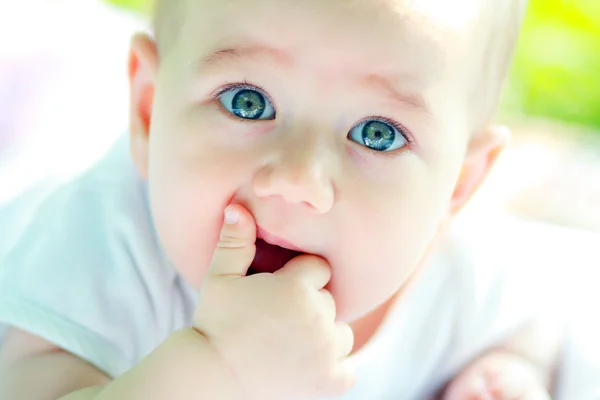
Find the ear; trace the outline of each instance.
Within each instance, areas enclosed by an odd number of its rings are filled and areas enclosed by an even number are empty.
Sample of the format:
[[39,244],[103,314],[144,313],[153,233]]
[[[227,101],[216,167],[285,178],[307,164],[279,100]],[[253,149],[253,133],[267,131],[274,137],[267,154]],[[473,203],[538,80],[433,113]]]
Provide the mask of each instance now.
[[128,70],[130,90],[130,141],[132,158],[141,176],[146,179],[148,174],[149,142],[150,128],[154,95],[158,68],[158,56],[155,42],[147,34],[139,33],[132,38],[129,57]]
[[509,129],[504,126],[490,126],[482,132],[473,137],[470,143],[462,168],[461,173],[452,197],[450,211],[451,216],[455,215],[465,206],[487,177],[490,171],[499,157],[507,146],[509,142],[511,134]]

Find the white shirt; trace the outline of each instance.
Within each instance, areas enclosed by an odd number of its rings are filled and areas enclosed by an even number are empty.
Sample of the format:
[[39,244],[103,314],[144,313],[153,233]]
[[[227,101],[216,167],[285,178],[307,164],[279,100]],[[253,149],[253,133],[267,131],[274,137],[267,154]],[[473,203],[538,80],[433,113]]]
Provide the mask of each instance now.
[[[190,325],[197,295],[182,279],[165,257],[157,240],[148,208],[145,183],[139,178],[129,158],[128,141],[124,136],[96,165],[79,177],[55,190],[42,201],[33,214],[29,211],[18,229],[0,228],[0,242],[11,242],[10,249],[0,253],[0,324],[11,325],[39,336],[80,357],[113,377],[119,376],[137,363],[175,330]],[[561,254],[549,229],[504,220],[474,232],[474,225],[459,224],[457,231],[434,256],[404,300],[394,305],[377,333],[363,349],[351,357],[358,370],[357,384],[342,400],[383,399],[424,399],[482,350],[501,339],[542,309],[558,309],[560,305],[554,291],[557,273],[570,254]],[[7,208],[15,212],[15,204],[27,204],[26,196]]]

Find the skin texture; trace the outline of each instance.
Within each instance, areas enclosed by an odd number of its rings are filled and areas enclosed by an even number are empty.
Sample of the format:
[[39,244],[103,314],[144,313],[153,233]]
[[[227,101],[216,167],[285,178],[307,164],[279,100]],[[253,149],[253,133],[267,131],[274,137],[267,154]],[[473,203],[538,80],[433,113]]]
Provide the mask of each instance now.
[[[457,12],[440,1],[302,1],[211,1],[179,2],[167,22],[177,21],[177,30],[158,47],[154,41],[142,36],[135,38],[130,66],[132,86],[132,154],[141,175],[149,180],[151,207],[160,240],[178,271],[197,288],[201,287],[219,237],[224,207],[230,204],[244,205],[259,227],[328,263],[332,274],[326,288],[334,299],[336,318],[352,326],[355,352],[374,335],[390,304],[404,292],[449,222],[477,189],[508,141],[509,133],[504,127],[481,127],[489,112],[473,113],[473,103],[495,103],[496,89],[486,97],[485,90],[473,91],[473,76],[479,76],[489,36],[481,34],[482,2],[474,1]],[[271,100],[275,119],[248,122],[232,115],[218,96],[231,83],[247,83]],[[372,151],[349,135],[358,124],[375,116],[395,120],[407,138],[406,146],[388,153]],[[470,383],[479,371],[498,364],[493,350],[477,366],[460,375],[449,396],[478,395],[479,387]],[[540,380],[534,379],[522,385],[546,392]],[[501,370],[509,376],[520,369],[503,362]],[[524,358],[515,363],[532,370],[541,369]],[[493,87],[503,74],[498,66]]]
[[[260,227],[308,252],[325,258],[334,270],[329,287],[336,301],[339,318],[351,322],[376,309],[398,291],[417,268],[442,225],[467,201],[504,145],[507,136],[504,130],[489,128],[471,137],[471,117],[468,112],[468,69],[461,68],[477,58],[466,50],[473,39],[466,22],[455,26],[427,13],[427,6],[419,10],[394,2],[336,1],[278,2],[263,0],[243,8],[238,1],[191,1],[178,39],[165,57],[159,60],[153,43],[140,40],[131,63],[133,100],[132,153],[142,175],[149,178],[151,208],[160,239],[175,266],[195,287],[199,287],[217,242],[223,209],[227,204],[238,203],[248,208]],[[272,98],[277,115],[273,121],[241,121],[224,111],[214,93],[226,85],[240,82],[260,86]],[[350,130],[370,117],[388,117],[402,126],[412,143],[391,153],[377,153],[347,138]]]

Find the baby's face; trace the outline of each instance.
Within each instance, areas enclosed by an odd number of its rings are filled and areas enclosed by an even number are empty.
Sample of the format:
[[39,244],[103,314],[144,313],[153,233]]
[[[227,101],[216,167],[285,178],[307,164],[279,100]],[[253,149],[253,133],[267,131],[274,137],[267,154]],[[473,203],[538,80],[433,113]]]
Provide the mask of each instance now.
[[[160,62],[153,101],[147,159],[152,212],[162,244],[179,271],[197,288],[208,266],[217,241],[226,204],[241,203],[256,217],[260,235],[270,242],[277,236],[281,244],[324,257],[332,266],[331,290],[337,302],[339,317],[351,321],[376,307],[400,289],[419,265],[449,211],[469,141],[470,65],[476,64],[469,50],[469,22],[476,11],[462,9],[458,16],[447,0],[400,1],[396,0],[204,0],[188,2],[180,35]],[[279,266],[273,261],[255,265],[256,271],[268,271]]]

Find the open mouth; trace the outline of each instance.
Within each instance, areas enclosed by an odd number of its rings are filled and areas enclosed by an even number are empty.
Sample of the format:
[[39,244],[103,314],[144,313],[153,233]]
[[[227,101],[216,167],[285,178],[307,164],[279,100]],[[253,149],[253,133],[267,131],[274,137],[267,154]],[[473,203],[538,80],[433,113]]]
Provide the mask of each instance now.
[[259,273],[272,273],[280,269],[292,259],[297,256],[303,253],[275,245],[270,244],[259,238],[256,241],[256,255],[248,271],[247,275],[251,275]]

